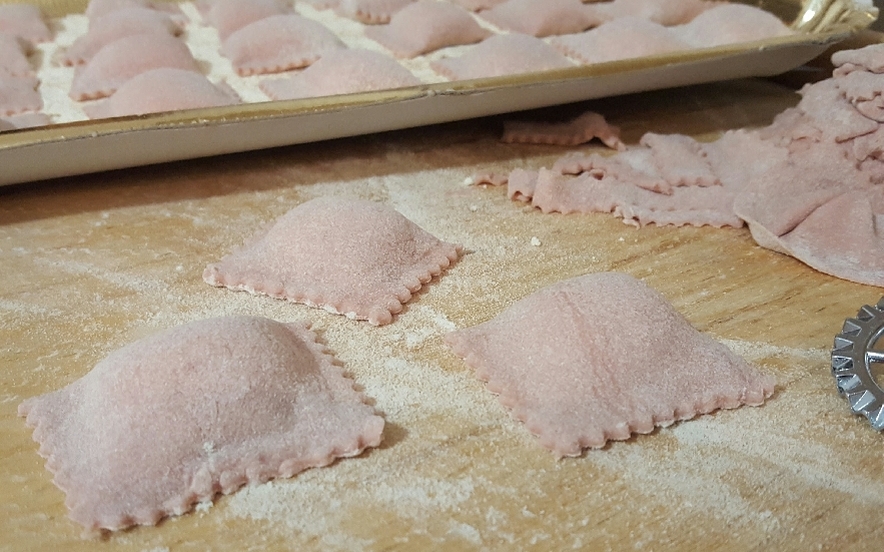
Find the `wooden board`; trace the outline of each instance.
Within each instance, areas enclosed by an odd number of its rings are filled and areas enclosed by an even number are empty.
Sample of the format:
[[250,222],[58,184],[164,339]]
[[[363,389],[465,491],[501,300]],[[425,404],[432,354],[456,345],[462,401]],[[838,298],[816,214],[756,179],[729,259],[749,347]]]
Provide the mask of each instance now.
[[[0,189],[0,530],[0,550],[93,550],[96,546],[66,516],[63,494],[55,487],[16,408],[22,399],[61,387],[88,372],[105,354],[135,339],[187,321],[231,313],[259,314],[281,320],[308,319],[389,421],[380,449],[268,485],[247,488],[187,515],[103,538],[102,550],[563,550],[567,549],[740,550],[878,549],[884,540],[879,511],[884,504],[883,440],[837,396],[829,370],[829,348],[844,319],[881,296],[882,290],[825,276],[792,259],[756,246],[746,229],[630,227],[609,215],[545,215],[506,198],[504,189],[465,186],[464,180],[476,171],[548,166],[564,151],[554,147],[499,144],[500,119],[484,119],[441,126]],[[765,406],[717,413],[561,461],[541,447],[442,343],[444,332],[485,321],[519,298],[563,278],[607,269],[631,273],[662,292],[699,329],[720,339],[780,381],[775,395]],[[307,198],[339,195],[385,201],[438,237],[464,244],[467,253],[454,267],[419,294],[392,325],[376,328],[315,309],[213,288],[202,282],[201,271],[259,227]],[[798,101],[792,90],[765,81],[741,81],[597,101],[544,114],[560,116],[591,107],[622,127],[625,140],[635,144],[644,131],[681,132],[708,138],[725,129],[768,124],[776,113]]]

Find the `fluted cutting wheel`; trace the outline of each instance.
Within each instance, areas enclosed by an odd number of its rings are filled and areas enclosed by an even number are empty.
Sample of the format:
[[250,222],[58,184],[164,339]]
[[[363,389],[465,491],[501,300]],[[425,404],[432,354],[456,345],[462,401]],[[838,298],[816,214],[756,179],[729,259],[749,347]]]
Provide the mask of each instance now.
[[846,398],[853,412],[867,417],[874,428],[879,431],[884,429],[884,390],[876,380],[873,369],[876,364],[884,364],[884,350],[875,349],[877,342],[884,332],[884,297],[874,306],[863,305],[855,318],[846,319],[841,332],[835,338],[832,353],[832,373],[835,379],[839,393]]

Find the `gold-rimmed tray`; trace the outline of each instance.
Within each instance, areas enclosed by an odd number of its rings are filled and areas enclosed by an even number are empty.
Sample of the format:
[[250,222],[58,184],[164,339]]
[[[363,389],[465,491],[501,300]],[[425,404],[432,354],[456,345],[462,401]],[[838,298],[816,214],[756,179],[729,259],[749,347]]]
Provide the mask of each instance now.
[[[787,37],[537,73],[454,82],[434,82],[407,88],[289,101],[257,101],[233,106],[97,120],[72,121],[0,133],[0,185],[17,183],[171,161],[317,141],[484,116],[636,92],[738,78],[775,75],[790,70],[817,56],[831,45],[870,25],[878,11],[869,3],[850,0],[758,0],[751,3],[772,12],[801,32]],[[87,1],[34,1],[49,17],[58,18],[84,11]]]

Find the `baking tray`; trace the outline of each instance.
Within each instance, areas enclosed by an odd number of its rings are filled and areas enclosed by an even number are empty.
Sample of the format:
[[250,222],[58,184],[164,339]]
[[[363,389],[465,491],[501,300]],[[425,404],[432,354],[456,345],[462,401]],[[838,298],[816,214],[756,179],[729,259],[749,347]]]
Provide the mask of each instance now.
[[[179,160],[339,138],[556,105],[616,95],[730,79],[776,75],[799,66],[822,53],[833,44],[870,25],[877,18],[877,9],[864,0],[762,0],[747,2],[773,12],[801,33],[792,36],[741,44],[521,75],[421,85],[409,88],[298,100],[250,103],[224,107],[65,123],[0,133],[0,185],[4,185]],[[87,1],[33,1],[51,18],[84,11]]]

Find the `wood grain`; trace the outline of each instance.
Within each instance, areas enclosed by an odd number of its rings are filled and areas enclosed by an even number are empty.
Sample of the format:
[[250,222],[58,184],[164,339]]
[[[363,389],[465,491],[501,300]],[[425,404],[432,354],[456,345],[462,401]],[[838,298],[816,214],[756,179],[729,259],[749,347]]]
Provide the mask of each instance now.
[[[829,371],[828,350],[845,317],[880,298],[881,290],[822,275],[795,260],[757,247],[745,229],[630,227],[607,215],[545,215],[506,198],[504,189],[469,187],[462,182],[476,171],[549,166],[561,148],[499,144],[500,119],[492,118],[401,132],[11,187],[0,190],[0,509],[0,550],[93,550],[97,543],[66,518],[63,495],[54,485],[16,408],[22,399],[59,388],[88,372],[107,353],[135,339],[185,321],[232,313],[259,314],[281,320],[308,319],[388,421],[385,444],[375,451],[265,486],[244,489],[194,513],[99,539],[104,550],[433,550],[696,549],[745,550],[878,549],[884,538],[879,512],[884,503],[882,439],[837,396]],[[777,392],[766,406],[718,413],[560,461],[541,448],[441,342],[443,332],[487,320],[517,299],[559,279],[602,270],[629,272],[659,290],[698,328],[722,340],[779,381]],[[261,225],[308,198],[332,194],[386,201],[436,236],[464,244],[467,253],[452,269],[421,292],[393,324],[378,329],[307,307],[212,288],[201,281],[200,272]],[[764,124],[798,99],[790,89],[763,81],[741,81],[603,100],[533,114],[547,118],[593,108],[621,127],[625,141],[635,144],[643,131],[682,132],[708,139],[725,129]]]

